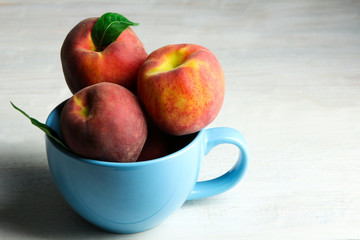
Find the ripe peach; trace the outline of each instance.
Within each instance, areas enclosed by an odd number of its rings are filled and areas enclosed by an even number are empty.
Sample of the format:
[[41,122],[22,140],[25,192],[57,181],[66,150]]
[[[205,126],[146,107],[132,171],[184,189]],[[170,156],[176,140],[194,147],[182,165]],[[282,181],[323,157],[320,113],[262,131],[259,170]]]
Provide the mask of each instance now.
[[135,92],[137,71],[148,55],[145,50],[143,45],[133,30],[129,27],[124,30],[115,41],[109,45],[104,49],[97,49],[93,42],[91,34],[94,25],[99,18],[88,18],[77,24],[68,34],[65,39],[61,49],[61,59],[64,75],[69,88],[73,94],[85,87],[101,82],[112,82],[123,86]]
[[205,127],[215,119],[221,108],[223,102],[225,90],[225,82],[222,68],[216,57],[211,51],[204,47],[193,44],[177,44],[165,46],[151,53],[139,69],[137,86],[138,96],[151,120],[161,129],[169,134],[178,135],[183,135],[196,132]]
[[163,157],[171,153],[171,145],[170,141],[172,136],[162,131],[151,123],[151,121],[147,121],[148,131],[147,139],[146,140],[143,148],[139,156],[137,161],[143,161],[150,160]]
[[144,114],[135,95],[125,88],[116,84],[104,82],[92,85],[81,90],[71,97],[66,103],[62,111],[60,119],[60,124],[62,136],[65,142],[73,152],[83,157],[105,161],[122,162],[131,162],[136,161],[144,145],[147,135],[147,126]]

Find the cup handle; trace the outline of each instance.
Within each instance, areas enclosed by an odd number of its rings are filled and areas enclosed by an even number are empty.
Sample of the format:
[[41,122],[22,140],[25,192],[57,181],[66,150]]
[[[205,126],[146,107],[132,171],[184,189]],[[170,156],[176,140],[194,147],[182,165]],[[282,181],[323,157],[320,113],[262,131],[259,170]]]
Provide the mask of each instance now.
[[226,127],[215,127],[217,128],[205,129],[205,156],[215,147],[220,144],[226,144],[224,143],[232,144],[238,147],[241,153],[239,156],[237,161],[233,167],[229,171],[222,175],[216,178],[210,180],[204,181],[198,181],[186,200],[190,200],[204,198],[216,195],[224,192],[230,189],[236,185],[240,181],[244,174],[246,170],[248,162],[248,152],[246,143],[244,138],[240,132],[232,128]]

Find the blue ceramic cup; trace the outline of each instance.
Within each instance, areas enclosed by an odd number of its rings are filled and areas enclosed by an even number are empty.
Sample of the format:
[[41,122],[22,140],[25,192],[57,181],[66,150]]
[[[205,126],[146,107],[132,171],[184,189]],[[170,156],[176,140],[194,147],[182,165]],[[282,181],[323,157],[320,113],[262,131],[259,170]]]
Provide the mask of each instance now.
[[[248,153],[244,138],[236,129],[226,128],[218,128],[204,129],[197,133],[189,136],[188,144],[179,150],[165,157],[142,162],[122,163],[107,162],[82,158],[68,151],[46,135],[46,144],[47,156],[50,170],[57,186],[63,196],[72,208],[80,215],[93,224],[107,231],[118,233],[134,233],[144,231],[157,226],[179,208],[186,200],[203,198],[219,194],[235,186],[244,175],[247,165]],[[239,158],[233,167],[224,175],[208,181],[197,181],[201,164],[203,158],[213,147],[225,143],[232,144],[240,149]],[[60,134],[59,119],[64,102],[51,112],[45,123]]]

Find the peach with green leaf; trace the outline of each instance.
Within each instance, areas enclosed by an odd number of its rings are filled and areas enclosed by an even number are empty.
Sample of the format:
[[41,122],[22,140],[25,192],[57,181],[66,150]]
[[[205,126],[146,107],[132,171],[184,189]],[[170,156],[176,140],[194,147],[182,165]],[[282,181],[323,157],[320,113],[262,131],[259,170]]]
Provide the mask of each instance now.
[[64,75],[68,86],[73,94],[85,87],[101,82],[112,82],[123,86],[133,91],[136,89],[136,78],[138,69],[144,61],[148,55],[146,52],[142,43],[136,34],[130,27],[139,25],[131,21],[119,14],[115,13],[107,13],[98,18],[89,18],[84,20],[79,23],[69,32],[64,41],[61,50],[61,61]]

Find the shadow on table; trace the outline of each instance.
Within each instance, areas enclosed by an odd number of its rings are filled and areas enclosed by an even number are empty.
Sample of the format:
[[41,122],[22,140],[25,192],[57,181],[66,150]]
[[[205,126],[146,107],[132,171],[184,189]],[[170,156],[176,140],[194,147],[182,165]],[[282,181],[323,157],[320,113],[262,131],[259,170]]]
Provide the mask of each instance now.
[[[112,234],[101,230],[89,223],[74,212],[61,196],[57,189],[47,166],[32,166],[20,167],[14,164],[13,168],[8,166],[0,168],[0,231],[4,234],[11,236],[16,232],[16,236],[33,237],[37,239],[55,239],[74,238],[79,239],[92,237],[90,238],[114,237],[118,238],[127,235]],[[2,162],[3,160],[0,156]]]
[[[38,159],[31,160],[32,156],[25,156],[14,153],[11,158],[0,156],[0,233],[6,236],[22,238],[47,239],[86,239],[113,238],[120,239],[124,237],[129,238],[129,234],[117,234],[106,232],[89,223],[81,217],[74,211],[70,207],[65,201],[56,187],[47,164],[39,165],[39,163],[29,166],[29,162],[36,162]],[[182,208],[195,208],[199,205],[208,205],[213,201],[217,201],[216,198],[186,201]],[[24,157],[26,164],[19,164],[19,159]],[[137,234],[130,234],[132,239],[138,237]]]

